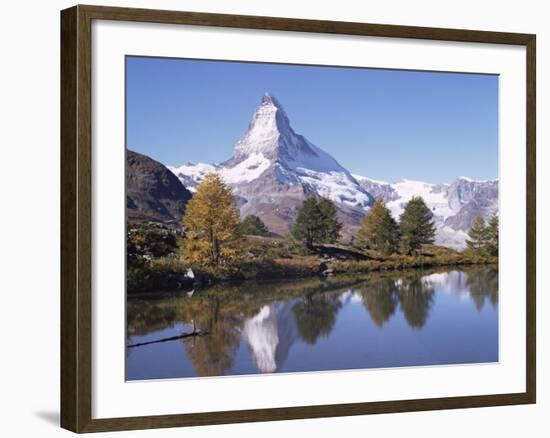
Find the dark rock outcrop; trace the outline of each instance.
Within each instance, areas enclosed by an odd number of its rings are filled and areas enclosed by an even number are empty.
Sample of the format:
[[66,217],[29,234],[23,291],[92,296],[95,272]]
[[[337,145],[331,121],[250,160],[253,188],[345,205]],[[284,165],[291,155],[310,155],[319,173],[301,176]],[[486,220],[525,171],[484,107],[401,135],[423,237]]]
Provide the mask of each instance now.
[[191,197],[191,193],[185,188],[178,178],[163,165],[145,155],[127,150],[126,173],[126,204],[127,220],[132,221],[150,220],[163,222],[180,221],[183,216],[186,204]]

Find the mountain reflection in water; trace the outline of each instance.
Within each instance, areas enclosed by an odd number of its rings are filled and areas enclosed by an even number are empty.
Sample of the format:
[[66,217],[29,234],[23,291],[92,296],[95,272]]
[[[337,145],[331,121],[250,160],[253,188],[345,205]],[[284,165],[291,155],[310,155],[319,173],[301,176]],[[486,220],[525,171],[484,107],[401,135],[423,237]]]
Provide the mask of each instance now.
[[193,327],[210,333],[206,335],[127,349],[127,378],[131,380],[161,378],[327,370],[403,366],[490,362],[498,361],[498,270],[486,267],[465,270],[433,271],[408,271],[349,277],[337,277],[326,280],[316,278],[268,283],[244,283],[237,285],[220,285],[186,294],[145,295],[129,298],[127,304],[128,344],[152,341],[192,331]]

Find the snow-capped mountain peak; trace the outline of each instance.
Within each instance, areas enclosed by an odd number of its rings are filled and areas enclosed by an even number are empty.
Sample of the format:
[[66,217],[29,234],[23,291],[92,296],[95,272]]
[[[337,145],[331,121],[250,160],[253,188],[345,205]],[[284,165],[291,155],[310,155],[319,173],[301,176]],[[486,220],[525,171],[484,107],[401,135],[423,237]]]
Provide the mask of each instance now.
[[[259,106],[254,113],[252,120],[244,136],[236,143],[232,158],[223,164],[226,168],[242,168],[246,162],[246,168],[254,171],[271,169],[277,183],[285,185],[301,185],[305,192],[327,197],[338,203],[345,203],[351,206],[366,208],[372,203],[372,197],[362,189],[354,177],[330,155],[307,140],[304,136],[297,134],[291,126],[287,115],[281,104],[274,96],[266,93],[262,98]],[[227,177],[236,183],[233,170]]]
[[322,196],[332,200],[336,204],[343,227],[342,232],[345,238],[351,238],[375,199],[381,197],[397,220],[406,204],[413,196],[422,196],[433,214],[438,230],[437,242],[449,246],[463,248],[466,232],[476,216],[480,214],[487,218],[498,210],[498,180],[488,181],[474,181],[465,177],[459,177],[450,184],[433,184],[405,179],[394,184],[352,174],[337,162],[335,158],[293,130],[288,116],[280,102],[272,94],[264,93],[242,138],[235,144],[232,156],[220,164],[186,164],[182,166],[169,168],[189,190],[193,191],[207,173],[216,172],[230,185],[243,217],[252,214],[259,216],[273,233],[284,235],[290,231],[297,211],[308,196]]
[[216,165],[210,164],[188,164],[177,167],[169,167],[180,179],[185,186],[191,190],[200,182],[207,172],[218,172],[227,183],[231,185],[233,192],[240,205],[242,215],[257,214],[277,233],[285,235],[289,231],[294,215],[304,199],[309,196],[323,196],[332,200],[338,205],[342,215],[348,217],[355,224],[374,201],[373,197],[364,189],[354,177],[329,154],[313,144],[302,135],[295,132],[282,105],[273,95],[266,93],[262,97],[242,138],[235,144],[232,156],[226,161]]
[[265,92],[261,100],[261,106],[272,106],[284,113],[284,110],[282,106],[275,96],[271,95],[269,92]]
[[303,136],[295,132],[290,123],[287,115],[280,102],[271,94],[265,93],[259,106],[254,113],[252,119],[246,132],[236,144],[232,158],[223,164],[228,167],[232,167],[243,161],[250,161],[250,157],[256,156],[258,160],[268,159],[274,166],[280,182],[292,184],[299,183],[297,176],[312,177],[312,172],[335,173],[341,173],[352,185],[359,186],[351,174],[344,168],[330,155],[310,142]]
[[281,177],[287,170],[298,171],[305,169],[322,172],[344,172],[350,180],[354,179],[333,157],[311,143],[303,136],[295,132],[281,103],[272,94],[266,93],[262,96],[260,104],[253,114],[252,119],[245,134],[236,144],[231,159],[224,163],[225,166],[232,166],[255,155],[259,155],[284,168],[280,173]]
[[262,97],[260,104],[253,114],[252,119],[246,132],[242,138],[236,143],[232,160],[237,161],[251,155],[260,153],[269,158],[274,159],[277,155],[281,140],[292,136],[293,132],[288,118],[282,106],[276,98],[268,93],[265,93]]

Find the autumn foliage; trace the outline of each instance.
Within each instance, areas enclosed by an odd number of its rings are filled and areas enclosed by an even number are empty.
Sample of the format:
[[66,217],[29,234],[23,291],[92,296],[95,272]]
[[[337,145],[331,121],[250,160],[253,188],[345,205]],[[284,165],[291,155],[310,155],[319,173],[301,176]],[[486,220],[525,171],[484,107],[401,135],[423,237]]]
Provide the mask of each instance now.
[[240,237],[239,226],[239,213],[235,205],[230,188],[225,184],[220,176],[214,173],[210,173],[205,176],[201,184],[197,186],[196,192],[188,203],[183,221],[185,236],[182,248],[183,257],[190,265],[213,270],[219,270],[225,268],[231,268],[238,260],[240,255],[239,244]]
[[397,252],[399,241],[399,227],[382,199],[378,199],[373,205],[363,221],[357,235],[356,244],[363,247],[381,252],[385,254],[391,254]]

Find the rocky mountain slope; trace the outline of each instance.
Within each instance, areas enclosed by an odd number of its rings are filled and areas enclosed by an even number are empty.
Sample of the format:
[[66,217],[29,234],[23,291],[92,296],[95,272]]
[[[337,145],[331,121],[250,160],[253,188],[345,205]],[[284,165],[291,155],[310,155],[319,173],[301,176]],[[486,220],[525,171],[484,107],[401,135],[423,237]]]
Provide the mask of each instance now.
[[187,201],[191,198],[191,193],[187,190],[176,176],[160,163],[142,154],[127,150],[126,179],[126,210],[128,220],[150,220],[166,222],[173,221],[180,221],[183,215]]
[[276,98],[266,93],[262,98],[243,137],[235,144],[233,155],[226,161],[219,164],[190,163],[169,168],[189,190],[193,191],[207,172],[218,172],[232,188],[242,215],[255,214],[261,218],[272,232],[282,235],[290,232],[297,210],[308,196],[324,196],[334,201],[338,208],[339,219],[343,224],[342,234],[344,239],[349,239],[354,233],[376,198],[383,197],[397,220],[405,204],[413,195],[422,196],[432,211],[438,228],[437,243],[456,248],[463,248],[466,232],[478,214],[488,217],[498,210],[498,180],[488,181],[473,181],[462,176],[450,184],[434,184],[405,180],[394,184],[373,180],[363,176],[353,175],[330,155],[293,130],[286,112]]

